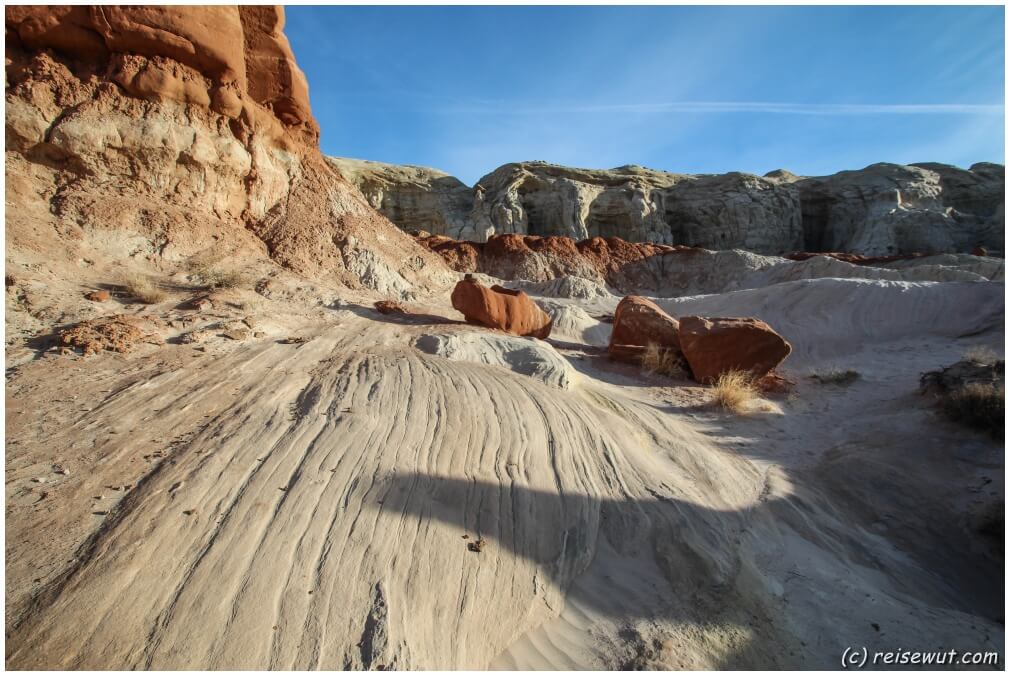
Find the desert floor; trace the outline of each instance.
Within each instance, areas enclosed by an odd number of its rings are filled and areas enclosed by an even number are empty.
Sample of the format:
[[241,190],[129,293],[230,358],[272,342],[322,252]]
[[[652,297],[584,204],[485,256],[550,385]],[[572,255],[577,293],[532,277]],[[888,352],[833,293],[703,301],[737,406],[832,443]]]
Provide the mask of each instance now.
[[[610,326],[600,320],[621,298],[603,290],[589,298],[537,296],[557,326],[548,342],[514,338],[463,323],[445,294],[408,302],[411,315],[379,315],[365,293],[317,291],[284,277],[266,297],[250,288],[217,292],[211,311],[185,309],[185,292],[150,307],[113,298],[102,312],[141,315],[159,338],[123,354],[69,355],[37,346],[9,350],[6,395],[7,667],[20,668],[501,668],[524,669],[793,667],[839,668],[845,648],[1003,650],[1003,552],[972,527],[982,512],[1004,496],[1003,443],[945,420],[918,388],[921,373],[951,364],[976,345],[1003,351],[1003,283],[811,279],[728,293],[656,301],[673,314],[754,315],[772,324],[795,348],[781,372],[796,384],[738,416],[712,406],[710,389],[607,360],[604,348]],[[830,367],[857,370],[861,378],[848,385],[820,384],[809,375]]]

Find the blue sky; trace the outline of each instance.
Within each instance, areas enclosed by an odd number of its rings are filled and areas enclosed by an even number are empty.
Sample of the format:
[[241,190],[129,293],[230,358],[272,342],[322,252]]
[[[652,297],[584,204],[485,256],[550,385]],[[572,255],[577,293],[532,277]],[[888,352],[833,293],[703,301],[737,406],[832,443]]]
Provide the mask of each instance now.
[[507,161],[542,160],[579,167],[608,168],[632,163],[675,172],[710,173],[737,170],[762,174],[778,167],[811,176],[880,162],[938,161],[964,166],[980,161],[1004,162],[1004,7],[288,7],[285,31],[308,78],[313,111],[322,128],[322,150],[328,154],[440,168],[470,184]]

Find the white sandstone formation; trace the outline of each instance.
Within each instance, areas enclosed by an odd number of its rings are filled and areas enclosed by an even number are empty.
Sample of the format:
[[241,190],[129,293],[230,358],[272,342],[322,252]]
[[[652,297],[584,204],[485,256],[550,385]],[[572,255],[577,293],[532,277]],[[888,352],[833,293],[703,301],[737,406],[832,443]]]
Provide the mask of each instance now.
[[800,177],[780,168],[762,177],[738,172],[709,175],[676,174],[630,165],[608,170],[577,169],[539,162],[508,163],[480,179],[472,189],[439,170],[329,157],[331,164],[363,192],[371,204],[403,229],[424,231],[470,241],[485,241],[493,234],[559,235],[580,239],[598,236],[718,249],[743,249],[762,254],[779,254],[798,250],[851,252],[872,255],[969,252],[977,245],[1002,252],[1004,175],[1002,165],[979,163],[966,170],[933,162],[915,165],[880,164],[823,177]]

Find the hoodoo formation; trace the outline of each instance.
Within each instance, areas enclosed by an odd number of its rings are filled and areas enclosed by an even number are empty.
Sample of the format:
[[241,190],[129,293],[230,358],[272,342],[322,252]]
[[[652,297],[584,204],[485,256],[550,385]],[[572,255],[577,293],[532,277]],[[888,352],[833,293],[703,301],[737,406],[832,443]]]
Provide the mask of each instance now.
[[306,81],[284,33],[284,11],[279,7],[35,6],[6,8],[6,666],[10,669],[834,669],[851,646],[1003,653],[1004,406],[1003,167],[881,164],[824,177],[671,174],[632,166],[598,172],[532,162],[504,165],[472,187],[434,170],[323,157]]

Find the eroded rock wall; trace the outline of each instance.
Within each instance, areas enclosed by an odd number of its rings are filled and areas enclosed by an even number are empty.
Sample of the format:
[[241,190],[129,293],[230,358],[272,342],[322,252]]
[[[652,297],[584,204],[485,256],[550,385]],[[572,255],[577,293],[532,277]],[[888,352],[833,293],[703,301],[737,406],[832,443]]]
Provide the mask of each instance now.
[[995,165],[977,165],[980,173],[940,164],[900,165],[881,163],[856,171],[845,171],[826,177],[807,178],[795,181],[800,191],[805,251],[835,251],[874,255],[969,252],[978,245],[999,251],[1003,250],[1002,206],[1004,198],[1004,175],[1001,167],[994,171]]
[[1004,171],[1002,165],[978,164],[967,170],[940,164],[903,165],[881,164],[824,177],[803,178],[781,169],[761,177],[737,172],[715,175],[683,175],[630,166],[607,170],[585,170],[534,162],[508,164],[483,177],[472,189],[439,171],[338,159],[338,167],[380,211],[403,228],[483,243],[496,234],[572,237],[577,240],[595,237],[617,237],[630,241],[724,249],[738,248],[764,254],[781,254],[792,251],[838,251],[877,255],[916,253],[967,252],[979,245],[1001,252],[1003,248]]

